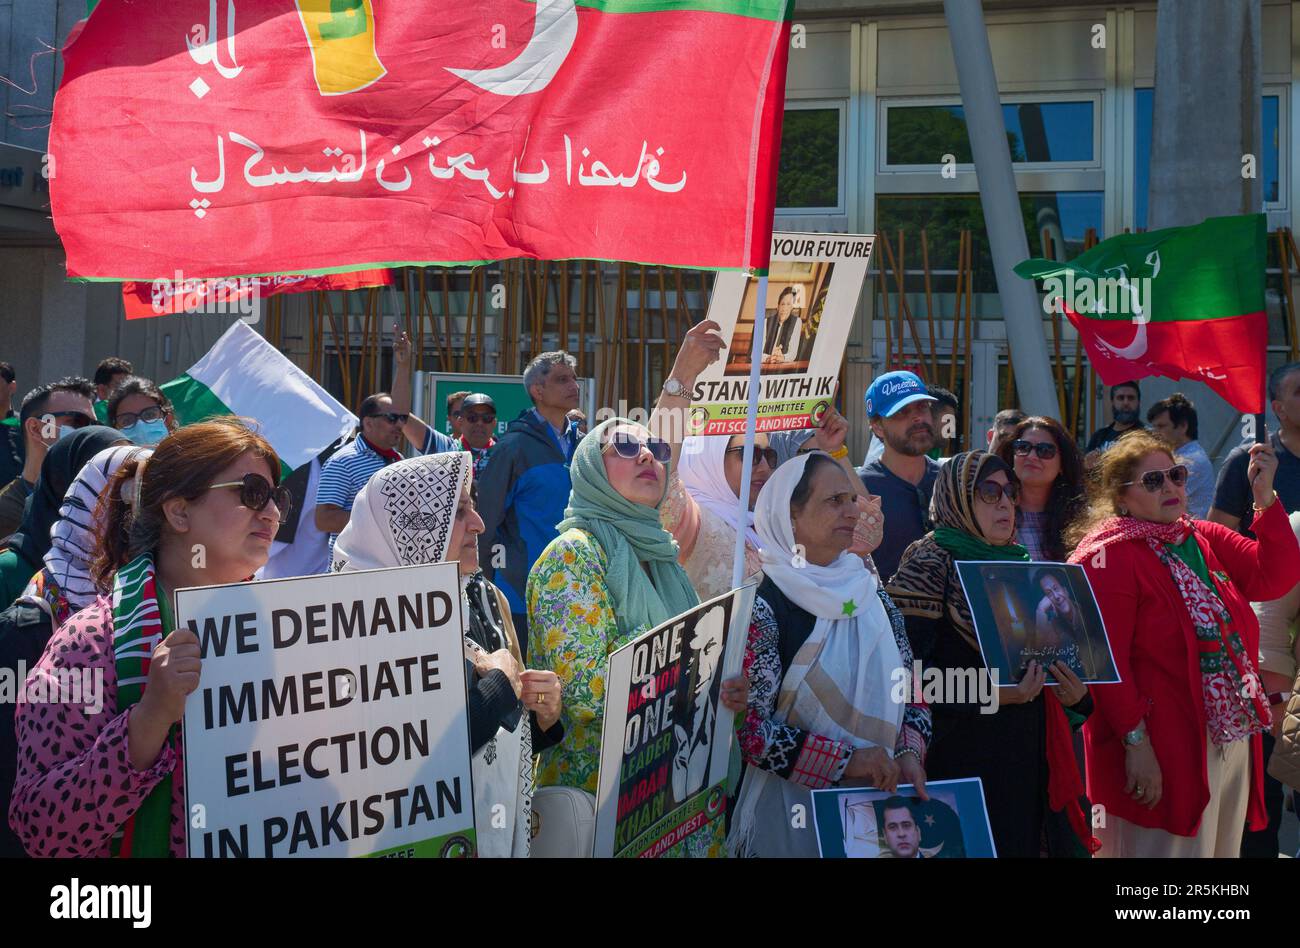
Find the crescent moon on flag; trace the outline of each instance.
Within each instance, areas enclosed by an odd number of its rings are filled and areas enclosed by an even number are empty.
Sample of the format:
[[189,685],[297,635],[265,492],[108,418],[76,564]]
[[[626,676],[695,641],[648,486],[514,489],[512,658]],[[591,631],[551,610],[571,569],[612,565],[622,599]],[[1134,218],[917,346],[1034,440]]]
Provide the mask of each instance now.
[[480,70],[448,68],[449,72],[489,92],[504,96],[518,96],[540,91],[548,85],[565,61],[576,39],[578,22],[575,0],[538,0],[533,33],[529,43],[516,59],[500,67]]
[[1122,348],[1118,348],[1099,338],[1096,341],[1103,347],[1119,358],[1134,361],[1138,360],[1146,353],[1148,344],[1147,339],[1147,321],[1143,319],[1137,322],[1137,328],[1134,338],[1130,344]]

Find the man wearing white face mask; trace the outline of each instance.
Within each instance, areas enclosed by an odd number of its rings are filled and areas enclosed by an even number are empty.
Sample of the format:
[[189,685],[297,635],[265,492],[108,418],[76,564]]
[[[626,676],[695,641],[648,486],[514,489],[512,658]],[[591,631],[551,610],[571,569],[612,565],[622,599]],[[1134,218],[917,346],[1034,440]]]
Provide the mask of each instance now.
[[22,519],[24,502],[34,489],[43,462],[50,445],[74,431],[95,423],[93,400],[95,390],[89,380],[79,377],[68,377],[33,389],[24,397],[20,411],[20,425],[22,429],[25,454],[23,468],[20,474],[0,490],[0,538],[15,531]]

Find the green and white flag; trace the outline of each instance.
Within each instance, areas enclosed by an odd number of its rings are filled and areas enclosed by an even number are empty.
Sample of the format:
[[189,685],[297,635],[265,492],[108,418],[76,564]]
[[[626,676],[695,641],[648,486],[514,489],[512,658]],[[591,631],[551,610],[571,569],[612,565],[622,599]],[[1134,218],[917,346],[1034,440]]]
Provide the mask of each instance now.
[[269,441],[278,454],[287,473],[307,463],[338,438],[355,429],[358,419],[264,338],[242,321],[236,321],[188,372],[161,387],[175,408],[177,421],[183,426],[223,415],[237,415],[257,420],[259,432]]

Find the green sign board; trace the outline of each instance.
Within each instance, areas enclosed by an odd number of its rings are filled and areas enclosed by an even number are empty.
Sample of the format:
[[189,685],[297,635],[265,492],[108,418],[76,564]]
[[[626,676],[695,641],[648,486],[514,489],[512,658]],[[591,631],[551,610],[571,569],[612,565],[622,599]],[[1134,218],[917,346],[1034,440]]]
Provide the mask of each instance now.
[[[450,434],[451,430],[446,401],[449,395],[461,391],[488,395],[495,403],[497,415],[497,438],[504,434],[506,427],[522,413],[532,407],[532,402],[525,389],[520,376],[465,374],[421,373],[422,377],[417,383],[417,388],[424,392],[424,402],[420,414],[439,431]],[[579,406],[586,414],[589,420],[594,416],[594,380],[579,378],[580,400]]]

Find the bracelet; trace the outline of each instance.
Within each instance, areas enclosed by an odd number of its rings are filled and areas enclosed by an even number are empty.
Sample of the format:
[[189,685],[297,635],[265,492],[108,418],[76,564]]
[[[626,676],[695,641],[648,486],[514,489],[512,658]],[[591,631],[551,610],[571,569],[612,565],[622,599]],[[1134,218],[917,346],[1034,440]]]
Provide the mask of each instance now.
[[903,756],[909,754],[915,757],[918,763],[922,763],[922,761],[919,753],[915,748],[907,747],[893,755],[895,761],[896,761]]
[[1255,512],[1261,512],[1272,507],[1279,499],[1276,490],[1273,493],[1273,498],[1266,507],[1261,508],[1256,504],[1252,502],[1252,510]]
[[831,457],[837,460],[846,457],[848,454],[848,447],[842,444],[837,450],[829,453]]

